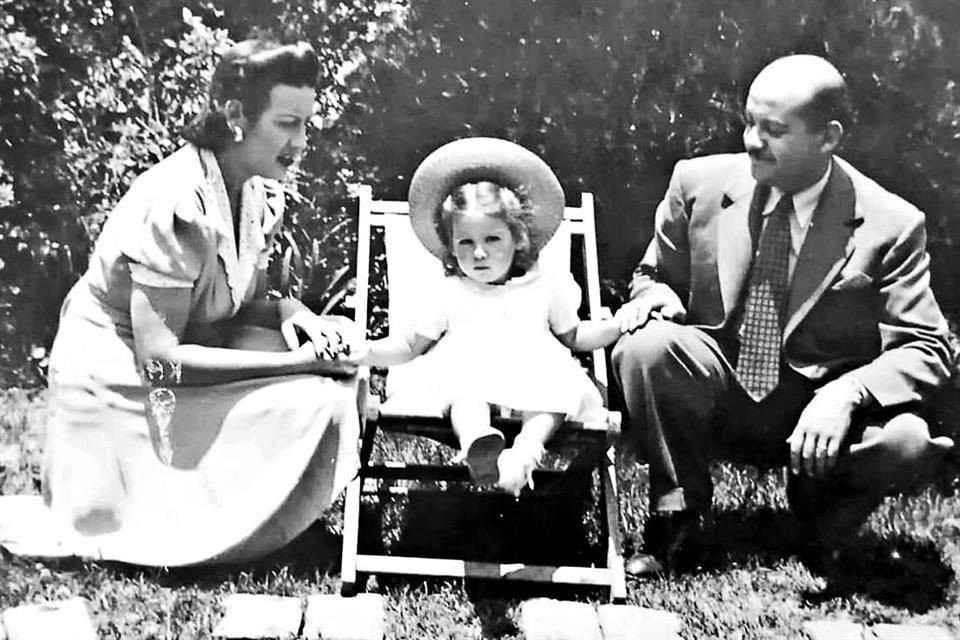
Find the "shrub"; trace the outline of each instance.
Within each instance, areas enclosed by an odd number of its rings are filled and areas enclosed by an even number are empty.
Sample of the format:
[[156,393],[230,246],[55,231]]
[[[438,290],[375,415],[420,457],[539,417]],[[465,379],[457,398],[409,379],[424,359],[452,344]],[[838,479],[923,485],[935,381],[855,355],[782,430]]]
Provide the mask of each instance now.
[[949,314],[960,315],[953,265],[958,259],[960,191],[960,105],[954,61],[960,57],[960,17],[951,0],[755,0],[675,0],[493,0],[451,3],[444,0],[205,0],[114,3],[110,0],[0,0],[0,261],[0,385],[27,377],[52,338],[59,301],[83,268],[102,219],[135,175],[177,146],[179,127],[198,109],[209,70],[221,46],[255,28],[282,30],[313,42],[324,58],[316,120],[300,175],[291,186],[288,225],[272,269],[276,295],[299,295],[315,308],[341,308],[350,279],[354,237],[352,184],[373,183],[377,197],[403,199],[415,165],[440,143],[471,134],[509,138],[541,154],[556,171],[572,201],[580,190],[596,194],[602,269],[609,298],[616,299],[652,231],[653,213],[675,161],[681,157],[742,149],[739,111],[749,80],[771,58],[793,52],[819,53],[835,61],[848,77],[860,118],[842,154],[886,186],[927,211],[935,291]]

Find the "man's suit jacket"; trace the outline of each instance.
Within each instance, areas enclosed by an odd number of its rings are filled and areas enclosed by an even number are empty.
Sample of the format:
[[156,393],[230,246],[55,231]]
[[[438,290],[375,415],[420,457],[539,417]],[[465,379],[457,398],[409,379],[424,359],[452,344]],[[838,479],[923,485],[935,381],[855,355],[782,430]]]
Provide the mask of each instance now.
[[[787,363],[809,379],[826,381],[850,370],[883,407],[918,400],[949,379],[952,356],[946,323],[930,288],[924,216],[917,208],[887,191],[837,157],[816,209],[793,273],[784,328],[784,353]],[[676,295],[687,311],[687,322],[715,335],[722,344],[730,345],[747,284],[753,249],[750,227],[750,214],[756,186],[747,154],[711,156],[677,162],[667,192],[656,213],[655,234],[632,278],[631,298],[648,295]]]

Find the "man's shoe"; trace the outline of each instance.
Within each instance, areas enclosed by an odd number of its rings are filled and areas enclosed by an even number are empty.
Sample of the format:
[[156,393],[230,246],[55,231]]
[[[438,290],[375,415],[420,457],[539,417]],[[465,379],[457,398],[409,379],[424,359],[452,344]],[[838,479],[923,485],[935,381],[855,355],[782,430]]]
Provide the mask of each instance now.
[[708,550],[708,537],[703,516],[696,511],[677,511],[654,515],[648,520],[644,535],[645,539],[645,549],[627,560],[625,567],[627,574],[635,576],[644,576],[667,572],[680,572],[695,569],[705,560]]

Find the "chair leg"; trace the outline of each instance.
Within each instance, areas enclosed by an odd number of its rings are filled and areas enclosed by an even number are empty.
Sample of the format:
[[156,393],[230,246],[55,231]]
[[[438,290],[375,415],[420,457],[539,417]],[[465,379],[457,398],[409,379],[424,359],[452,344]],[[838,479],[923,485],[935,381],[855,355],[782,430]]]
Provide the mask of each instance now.
[[358,411],[360,423],[361,437],[359,456],[359,469],[357,475],[348,485],[345,492],[344,515],[344,523],[341,560],[341,595],[352,596],[358,592],[357,563],[359,536],[360,504],[366,470],[368,466],[377,427],[377,420],[370,416],[378,411],[378,398],[369,393],[369,375],[361,375],[358,384]]
[[614,437],[611,429],[611,436],[608,440],[608,447],[602,456],[601,471],[601,489],[604,501],[607,536],[607,563],[610,573],[611,601],[616,604],[624,604],[627,596],[622,534],[620,515],[619,495],[615,461],[616,450],[613,443]]
[[360,459],[361,469],[367,468],[372,451],[378,426],[378,420],[367,419],[362,422],[362,432],[360,452]]
[[360,502],[363,479],[362,475],[359,475],[351,481],[346,490],[344,512],[344,525],[342,547],[341,574],[341,594],[345,596],[352,596],[356,594],[358,589],[357,580],[357,561],[359,532]]

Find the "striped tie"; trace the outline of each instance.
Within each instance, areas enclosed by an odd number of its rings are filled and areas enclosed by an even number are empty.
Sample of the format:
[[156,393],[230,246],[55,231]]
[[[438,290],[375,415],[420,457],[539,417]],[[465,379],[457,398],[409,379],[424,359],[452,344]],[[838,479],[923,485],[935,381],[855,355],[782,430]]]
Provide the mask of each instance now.
[[759,243],[759,249],[752,266],[740,332],[740,346],[736,369],[736,373],[742,387],[756,401],[761,401],[778,385],[779,378],[782,332],[782,319],[789,287],[788,274],[791,243],[789,215],[793,210],[792,196],[786,195],[781,198],[764,226]]

